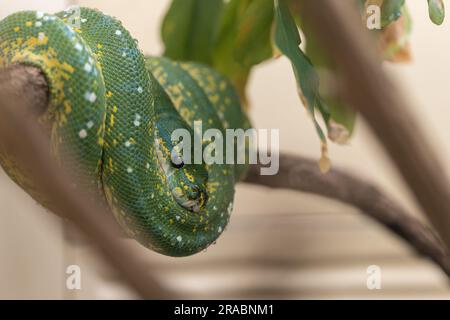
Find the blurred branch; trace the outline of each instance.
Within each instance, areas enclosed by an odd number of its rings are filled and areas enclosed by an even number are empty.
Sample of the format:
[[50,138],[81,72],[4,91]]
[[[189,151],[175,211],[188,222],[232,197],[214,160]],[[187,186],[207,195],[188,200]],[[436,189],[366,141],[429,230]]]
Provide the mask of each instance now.
[[286,189],[315,194],[338,200],[356,207],[364,214],[380,223],[411,245],[418,253],[431,259],[450,277],[450,257],[444,246],[433,230],[406,212],[402,207],[372,184],[353,175],[337,169],[333,169],[326,174],[321,173],[316,161],[298,156],[288,155],[280,155],[280,170],[277,175],[269,176],[260,175],[260,166],[256,165],[252,166],[244,182],[279,189]]
[[18,66],[0,71],[0,145],[3,152],[7,152],[8,158],[14,160],[14,165],[24,170],[32,181],[34,185],[51,203],[51,210],[69,219],[97,244],[106,259],[143,298],[153,299],[174,298],[173,294],[165,290],[152,275],[151,271],[131,245],[119,237],[120,231],[111,213],[96,201],[75,189],[69,174],[58,165],[51,155],[49,140],[42,131],[31,111],[36,111],[40,114],[47,106],[47,92],[44,88],[45,79],[40,72],[32,67]]
[[421,127],[409,110],[409,106],[399,94],[395,86],[383,71],[377,50],[361,23],[360,15],[352,5],[352,1],[330,0],[302,1],[298,0],[301,5],[301,13],[304,20],[315,31],[317,40],[330,55],[337,67],[337,82],[341,87],[343,96],[366,120],[387,151],[393,161],[414,194],[418,202],[448,248],[450,248],[450,185],[438,157],[426,138]]

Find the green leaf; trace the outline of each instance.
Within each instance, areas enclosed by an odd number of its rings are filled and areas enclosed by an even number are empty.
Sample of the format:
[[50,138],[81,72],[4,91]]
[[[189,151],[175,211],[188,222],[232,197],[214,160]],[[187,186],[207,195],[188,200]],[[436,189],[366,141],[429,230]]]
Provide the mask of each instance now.
[[328,109],[329,119],[325,120],[327,124],[328,138],[332,141],[339,144],[346,144],[350,138],[353,132],[356,120],[356,114],[354,110],[347,105],[342,102],[339,98],[331,96],[321,96],[322,104],[326,104]]
[[325,134],[315,117],[315,106],[319,105],[319,110],[325,113],[324,119],[329,116],[325,106],[318,100],[319,81],[319,77],[309,59],[300,48],[301,40],[299,31],[285,1],[281,0],[275,0],[275,21],[273,35],[273,42],[277,49],[291,61],[296,79],[299,87],[301,98],[310,114],[318,135],[322,142],[323,152],[323,157],[326,157],[326,147],[327,143]]
[[238,30],[238,26],[240,17],[245,11],[249,4],[253,0],[229,0],[225,5],[221,19],[220,19],[218,35],[216,41],[216,47],[219,47],[219,49],[224,49],[229,44],[233,44],[237,34]]
[[429,14],[429,16],[433,23],[437,25],[441,25],[443,23],[445,16],[445,8],[443,0],[428,0]]
[[320,77],[320,82],[316,107],[320,112],[324,121],[327,125],[328,137],[331,141],[342,144],[347,142],[352,135],[356,118],[356,114],[354,110],[345,104],[336,94],[336,85],[333,79],[336,68],[329,55],[318,42],[313,29],[309,28],[308,25],[300,26],[307,40],[306,53],[314,66],[319,73]]
[[388,39],[391,41],[386,43],[386,46],[383,55],[385,60],[390,61],[407,45],[411,35],[412,29],[412,20],[408,9],[406,5],[402,8],[403,21],[398,21],[403,23],[402,28],[402,33],[398,32],[397,33],[398,36],[396,38]]
[[238,26],[240,22],[240,17],[248,6],[251,0],[231,0],[224,6],[223,14],[219,24],[219,32],[214,47],[212,57],[212,66],[231,81],[238,92],[243,105],[247,106],[246,90],[246,86],[248,78],[250,72],[250,68],[238,63],[235,58],[235,43],[238,33]]
[[161,31],[162,37],[165,47],[164,55],[172,59],[180,61],[195,61],[210,64],[212,60],[211,56],[219,21],[223,10],[224,0],[173,0],[171,5],[163,21]]
[[405,0],[385,0],[382,5],[381,8],[381,24],[382,28],[386,27],[386,26],[395,21],[402,15],[402,9],[405,3]]
[[271,28],[273,20],[273,5],[272,0],[230,0],[225,4],[217,38],[214,48],[212,66],[221,73],[229,78],[237,90],[241,99],[243,104],[247,106],[246,89],[247,81],[250,73],[253,66],[262,62],[272,57],[271,34]]
[[238,31],[234,48],[234,56],[237,62],[244,65],[244,66],[251,67],[271,58],[273,54],[271,40],[271,31],[273,23],[274,13],[272,0],[254,0],[249,3],[247,8],[239,18]]

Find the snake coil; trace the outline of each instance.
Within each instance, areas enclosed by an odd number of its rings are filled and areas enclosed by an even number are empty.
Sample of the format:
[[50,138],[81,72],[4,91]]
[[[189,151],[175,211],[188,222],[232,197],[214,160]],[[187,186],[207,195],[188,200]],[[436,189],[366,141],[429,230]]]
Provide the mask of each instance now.
[[[193,133],[193,121],[201,121],[204,130],[215,128],[223,132],[227,129],[248,129],[250,125],[230,84],[223,77],[207,67],[192,63],[177,63],[165,58],[145,57],[139,49],[136,42],[118,20],[93,9],[79,7],[79,15],[74,17],[68,10],[54,15],[33,11],[17,12],[0,21],[0,68],[15,64],[28,64],[40,68],[47,79],[50,93],[49,108],[40,118],[52,122],[51,134],[52,152],[63,166],[68,167],[79,179],[80,190],[99,189],[117,220],[127,233],[145,246],[162,254],[173,256],[187,256],[203,250],[216,240],[226,227],[232,210],[235,184],[245,173],[246,165],[214,164],[194,164],[174,163],[172,155],[177,143],[171,140],[171,132],[180,127]],[[36,199],[47,207],[45,200],[21,172],[14,167],[14,163],[4,154],[0,156],[0,162],[10,177]]]

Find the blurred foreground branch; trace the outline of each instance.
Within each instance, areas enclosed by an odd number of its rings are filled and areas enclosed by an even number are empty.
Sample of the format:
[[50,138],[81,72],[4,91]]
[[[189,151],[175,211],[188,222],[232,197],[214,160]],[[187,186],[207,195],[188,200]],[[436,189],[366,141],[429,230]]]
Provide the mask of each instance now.
[[[110,212],[79,193],[75,190],[67,173],[57,166],[51,156],[48,138],[37,123],[35,115],[42,114],[47,107],[47,88],[45,79],[38,69],[28,66],[15,66],[0,72],[0,145],[16,160],[19,167],[25,169],[36,184],[52,200],[54,212],[69,219],[97,244],[108,262],[119,271],[128,282],[144,298],[175,298],[174,294],[164,289],[152,275],[151,271],[127,242],[121,239],[117,224]],[[435,261],[450,276],[450,263],[445,250],[432,231],[412,217],[408,215],[397,205],[372,186],[359,179],[338,171],[333,171],[327,175],[320,174],[314,161],[302,158],[283,156],[281,160],[281,170],[278,176],[260,176],[258,166],[252,167],[247,182],[279,188],[286,188],[313,193],[337,199],[354,205],[405,239],[419,252]]]
[[361,113],[383,145],[412,191],[425,213],[447,247],[450,248],[450,185],[435,151],[430,145],[423,132],[421,126],[409,110],[409,106],[399,93],[391,79],[383,72],[378,52],[361,22],[360,14],[354,7],[352,1],[332,0],[297,0],[301,5],[299,10],[306,24],[310,24],[310,29],[314,30],[317,41],[329,54],[337,69],[336,80],[340,87],[342,95],[350,105]]

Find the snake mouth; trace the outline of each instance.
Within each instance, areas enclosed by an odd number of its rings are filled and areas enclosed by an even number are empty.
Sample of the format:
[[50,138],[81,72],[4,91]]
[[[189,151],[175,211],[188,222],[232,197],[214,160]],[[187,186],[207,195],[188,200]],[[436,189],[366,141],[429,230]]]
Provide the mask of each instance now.
[[188,194],[183,192],[181,188],[177,187],[172,190],[172,194],[177,203],[184,208],[192,212],[197,213],[201,212],[205,208],[207,201],[207,193],[202,190],[199,187],[195,186]]

